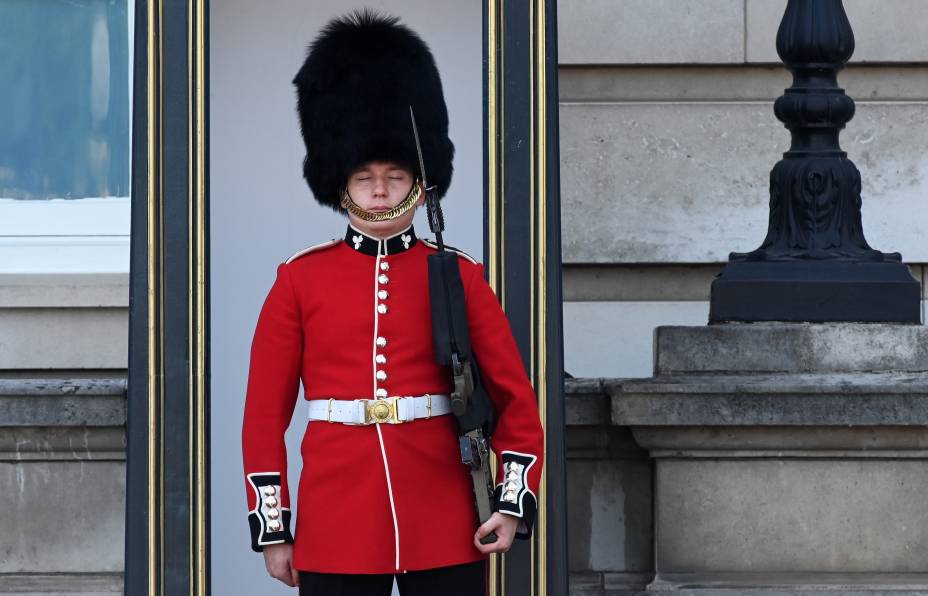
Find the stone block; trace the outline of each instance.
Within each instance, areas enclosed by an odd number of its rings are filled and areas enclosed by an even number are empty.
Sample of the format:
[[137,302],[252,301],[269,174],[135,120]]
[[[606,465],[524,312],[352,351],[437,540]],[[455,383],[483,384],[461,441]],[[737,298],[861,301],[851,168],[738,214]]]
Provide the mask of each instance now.
[[759,323],[747,325],[737,324],[698,327],[659,327],[655,334],[657,360],[655,368],[656,374],[731,372],[782,372],[793,373],[814,372],[818,373],[891,370],[912,372],[928,371],[928,327],[918,325],[854,324],[792,324]]
[[654,573],[603,573],[604,592],[605,596],[640,596],[654,577]]
[[758,427],[783,426],[913,426],[928,424],[928,373],[878,373],[785,374],[704,374],[668,375],[645,380],[632,380],[607,384],[612,395],[612,423],[633,426],[735,426]]
[[7,427],[0,429],[0,461],[16,462],[31,461],[54,461],[59,460],[71,462],[97,460],[124,461],[126,445],[125,427],[98,427],[92,428],[77,426],[73,427]]
[[643,461],[647,459],[647,453],[637,442],[630,429],[613,425],[608,421],[605,426],[576,426],[569,423],[566,432],[566,442],[567,458],[572,461],[589,460],[597,461],[608,460],[624,460]]
[[0,594],[13,594],[20,596],[109,596],[116,594],[123,594],[124,587],[122,574],[108,573],[74,573],[52,574],[33,574],[0,575]]
[[1,308],[0,313],[0,369],[126,369],[128,356],[128,308]]
[[928,358],[924,350],[928,336],[923,326],[755,324],[658,330],[655,344],[659,363],[656,377],[644,380],[601,380],[603,388],[613,396],[613,423],[630,426],[635,439],[654,461],[655,581],[648,585],[648,593],[681,595],[752,594],[763,596],[831,593],[852,594],[922,594],[928,592],[928,573],[923,554],[928,548],[928,503],[923,496],[928,479],[921,471],[928,462]]
[[0,274],[0,308],[24,307],[28,308],[51,307],[67,307],[72,308],[85,307],[128,307],[129,289],[128,274],[61,274],[55,275],[33,274]]
[[[925,35],[924,24],[928,17],[928,5],[922,0],[845,0],[844,4],[855,37],[856,47],[852,62],[928,62],[928,39]],[[776,34],[786,6],[785,0],[746,0],[746,62],[780,62],[775,46]]]
[[926,571],[924,553],[928,551],[928,525],[921,522],[928,517],[928,501],[923,497],[928,486],[924,459],[855,461],[839,461],[824,459],[778,460],[750,459],[746,460],[660,460],[657,466],[656,534],[657,538],[657,565],[661,573],[696,573],[709,571],[748,572],[916,573]]
[[653,569],[651,515],[651,466],[647,459],[633,460],[570,460],[568,466],[568,563],[570,571],[615,571],[644,572]]
[[561,0],[558,4],[558,51],[560,64],[638,64],[741,63],[744,59],[744,6],[742,0],[688,0],[684,3],[674,0]]
[[[789,132],[774,118],[771,103],[722,103],[707,102],[658,104],[634,103],[561,103],[562,255],[565,263],[726,263],[730,251],[746,252],[757,248],[766,236],[769,214],[769,172],[789,145]],[[843,135],[842,145],[861,171],[863,187],[863,225],[870,245],[886,252],[900,251],[907,262],[928,262],[928,243],[923,242],[923,230],[927,228],[928,160],[922,141],[928,134],[926,103],[915,102],[859,103],[857,115]]]
[[30,378],[14,378],[0,379],[0,409],[6,413],[0,421],[0,426],[13,427],[121,427],[125,425],[126,393],[127,383],[125,378],[85,378],[77,377],[58,379]]
[[570,378],[565,380],[565,424],[569,426],[609,426],[611,421],[609,397],[605,391],[601,379],[580,379]]
[[602,574],[594,572],[570,572],[569,577],[569,596],[603,596],[603,587]]
[[115,573],[123,570],[125,510],[125,464],[121,462],[103,462],[89,461],[67,462],[0,462],[0,526],[4,529],[0,543],[0,574],[18,573]]

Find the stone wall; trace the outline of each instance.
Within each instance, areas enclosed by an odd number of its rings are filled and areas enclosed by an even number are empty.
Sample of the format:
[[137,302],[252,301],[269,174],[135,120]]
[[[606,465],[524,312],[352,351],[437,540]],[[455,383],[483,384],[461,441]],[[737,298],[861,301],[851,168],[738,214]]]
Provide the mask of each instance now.
[[[773,115],[773,101],[790,83],[790,74],[778,64],[774,39],[786,2],[777,0],[563,0],[558,3],[559,49],[561,183],[565,310],[566,369],[576,376],[648,376],[651,372],[651,334],[656,325],[697,325],[707,323],[709,284],[731,252],[754,250],[766,235],[769,172],[789,145],[789,133]],[[928,43],[921,25],[928,16],[928,4],[919,0],[845,0],[845,4],[857,41],[857,51],[839,81],[857,103],[857,114],[842,135],[842,145],[863,174],[863,224],[870,244],[882,251],[900,251],[924,286],[928,247],[922,238],[928,225],[928,153],[923,149],[928,133]]]
[[88,596],[121,593],[125,514],[125,410],[128,331],[128,288],[126,275],[0,275],[0,528],[0,594],[14,593],[20,596],[80,593]]

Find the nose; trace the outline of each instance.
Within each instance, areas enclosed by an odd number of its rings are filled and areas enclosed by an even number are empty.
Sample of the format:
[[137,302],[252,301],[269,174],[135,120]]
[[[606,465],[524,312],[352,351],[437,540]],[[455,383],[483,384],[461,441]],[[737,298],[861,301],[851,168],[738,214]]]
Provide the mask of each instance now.
[[387,191],[385,182],[383,178],[379,177],[375,177],[373,192],[373,197],[383,198],[387,196]]

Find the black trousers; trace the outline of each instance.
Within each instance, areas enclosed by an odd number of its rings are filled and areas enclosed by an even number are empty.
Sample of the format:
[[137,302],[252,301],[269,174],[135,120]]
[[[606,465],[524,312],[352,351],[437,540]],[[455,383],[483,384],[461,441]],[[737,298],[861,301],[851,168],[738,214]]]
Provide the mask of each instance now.
[[300,571],[300,596],[391,596],[394,576],[401,596],[485,596],[487,592],[486,561],[478,561],[473,563],[419,571],[412,571],[401,574],[375,574],[371,575],[351,574],[331,574]]

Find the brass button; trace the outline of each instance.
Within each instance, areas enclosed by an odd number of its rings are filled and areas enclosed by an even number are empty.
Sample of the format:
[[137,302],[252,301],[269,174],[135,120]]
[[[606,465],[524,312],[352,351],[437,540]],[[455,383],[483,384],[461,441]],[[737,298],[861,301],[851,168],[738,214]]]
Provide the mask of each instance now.
[[268,522],[268,527],[272,532],[276,532],[281,530],[282,527],[280,522],[276,520],[272,520]]
[[270,496],[265,498],[264,502],[267,507],[275,507],[278,505],[278,501],[275,496]]
[[388,284],[389,280],[389,278],[386,274],[381,274],[378,278],[379,283],[384,285]]
[[381,381],[385,381],[387,378],[387,374],[384,370],[379,370],[376,372],[376,376],[377,380]]
[[389,395],[388,394],[387,390],[383,388],[378,388],[375,393],[376,397],[381,398],[385,398]]
[[375,358],[375,362],[378,364],[385,364],[387,361],[385,355],[381,354],[377,354]]
[[274,486],[265,486],[263,489],[263,493],[268,496],[276,494],[276,490]]
[[388,307],[384,304],[380,303],[382,304],[378,304],[377,309],[378,313],[381,314],[386,314],[388,310]]
[[271,508],[266,512],[267,517],[273,520],[277,519],[280,515],[280,514],[279,510],[275,508]]
[[389,294],[386,290],[379,290],[378,293],[378,297],[380,300],[384,300],[388,298]]
[[380,269],[383,271],[388,271],[390,268],[389,263],[385,261],[381,261],[380,265]]
[[376,344],[377,346],[382,348],[386,346],[387,342],[386,338],[382,337],[377,337],[376,340]]

